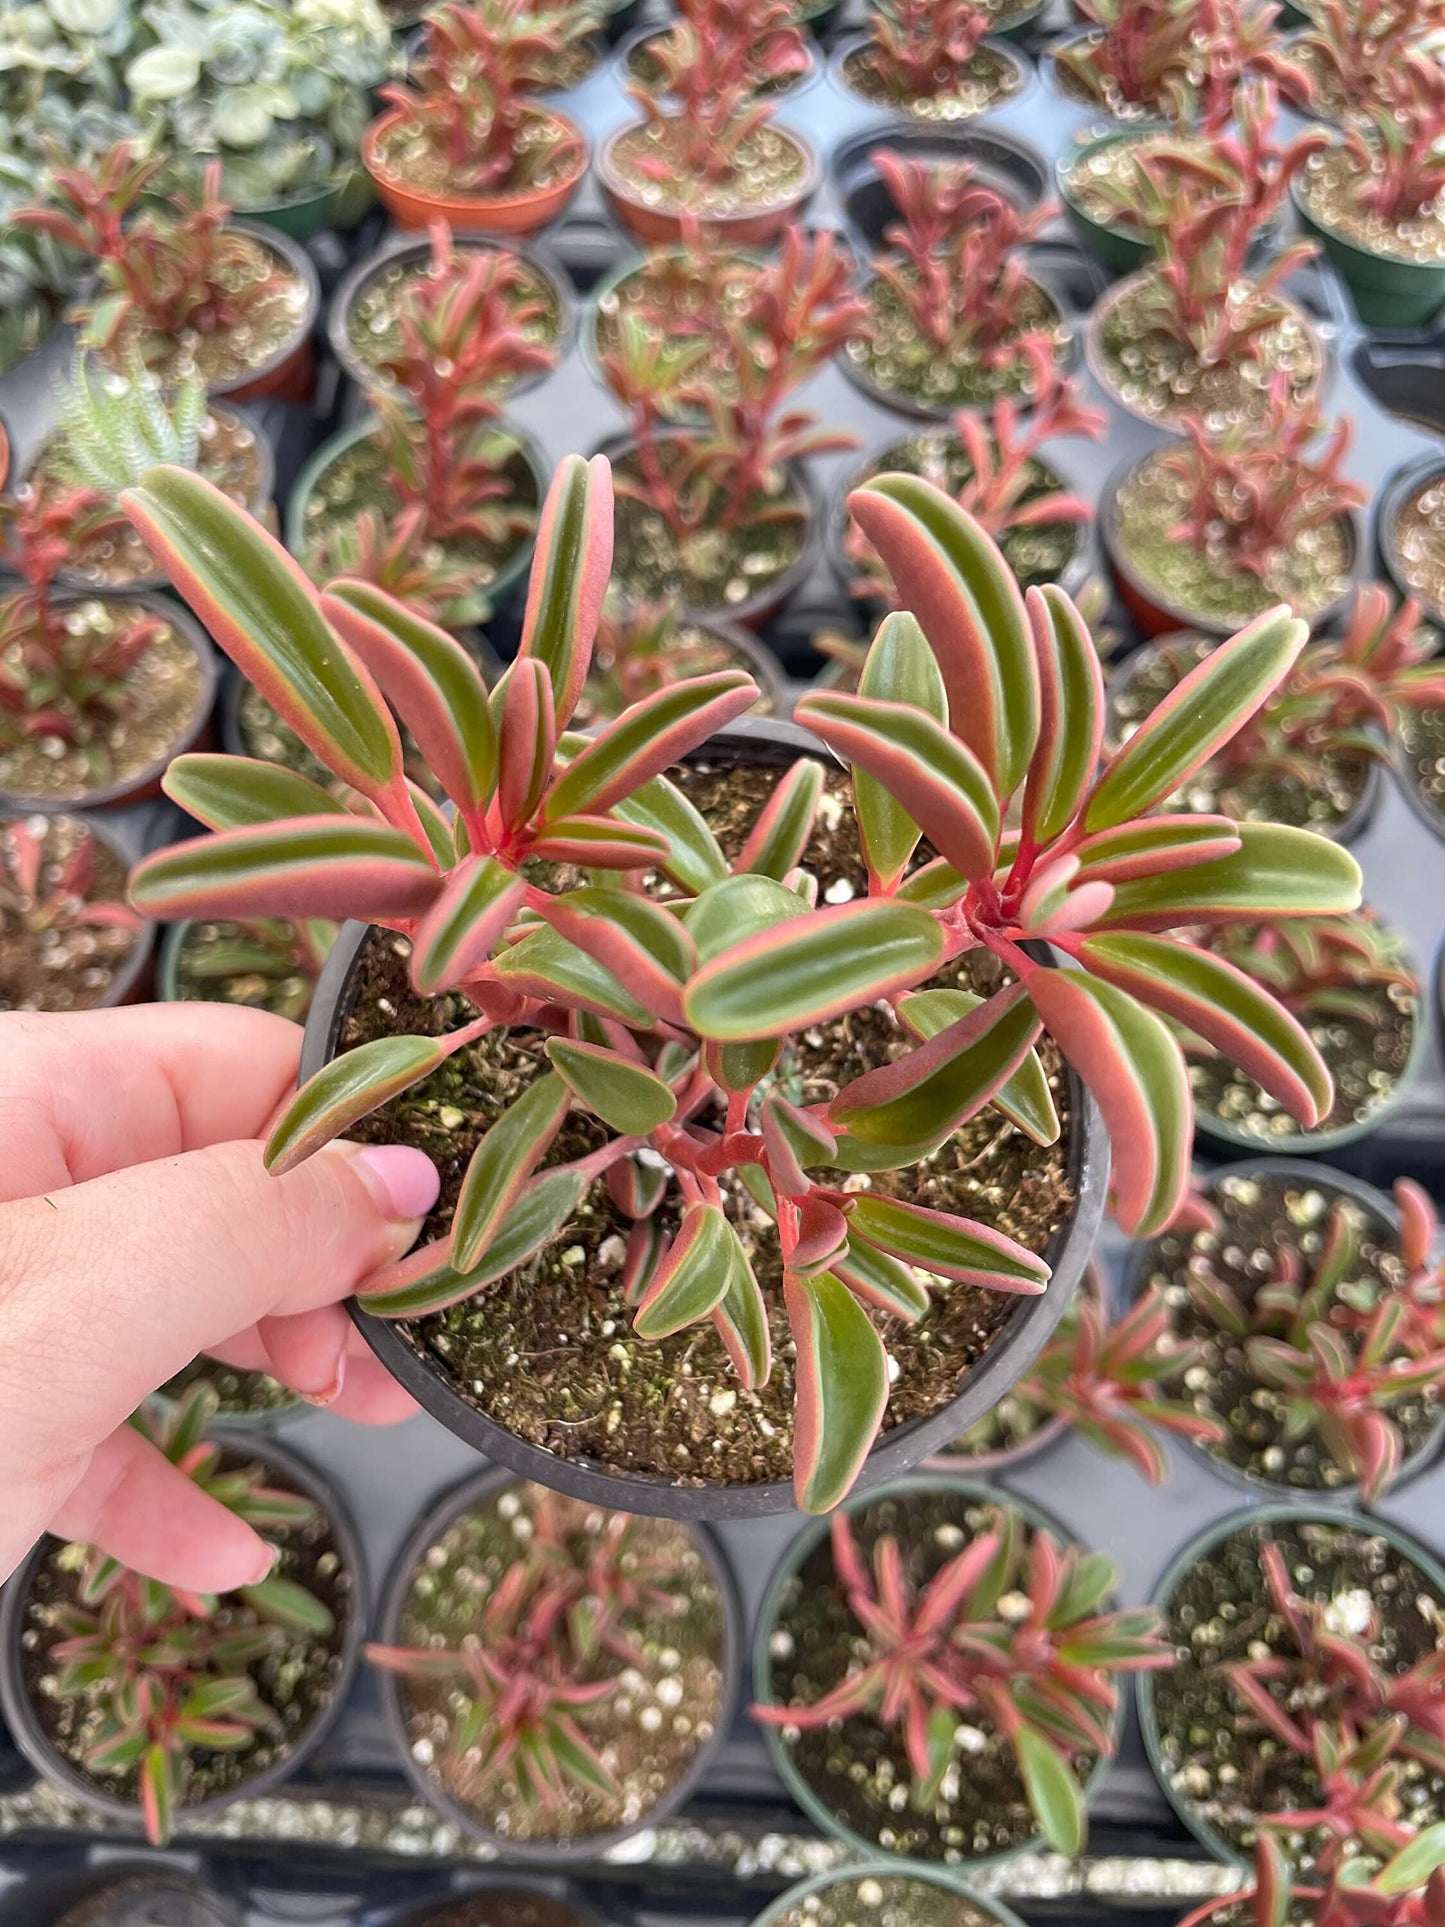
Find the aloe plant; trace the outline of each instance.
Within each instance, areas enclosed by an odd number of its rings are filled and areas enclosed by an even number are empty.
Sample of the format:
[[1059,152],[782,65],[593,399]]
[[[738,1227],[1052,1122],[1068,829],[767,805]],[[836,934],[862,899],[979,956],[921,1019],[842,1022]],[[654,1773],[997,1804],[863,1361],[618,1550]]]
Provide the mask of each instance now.
[[[865,900],[823,906],[801,861],[823,788],[821,763],[807,756],[787,771],[733,863],[664,772],[753,703],[757,688],[741,671],[684,680],[652,693],[588,740],[567,731],[585,682],[611,563],[611,481],[604,460],[564,462],[542,514],[519,657],[490,694],[457,644],[373,587],[341,580],[319,593],[274,541],[197,477],[161,467],[123,499],[136,527],[208,628],[349,795],[248,760],[190,754],[171,765],[167,792],[216,833],[147,858],[131,881],[136,907],[164,917],[355,916],[406,935],[416,992],[465,991],[479,1015],[443,1037],[385,1036],[338,1057],[305,1086],[270,1136],[267,1167],[286,1170],[498,1024],[543,1030],[547,1068],[486,1134],[464,1178],[450,1232],[367,1281],[360,1301],[373,1315],[413,1317],[463,1299],[540,1249],[599,1177],[633,1226],[627,1259],[636,1334],[651,1341],[710,1320],[748,1388],[771,1372],[768,1305],[725,1201],[745,1188],[775,1218],[797,1365],[796,1490],[807,1509],[833,1506],[856,1477],[885,1413],[889,1365],[873,1311],[916,1320],[929,1310],[923,1275],[1027,1294],[1043,1290],[1049,1269],[1036,1255],[983,1226],[867,1188],[867,1172],[910,1167],[992,1101],[1043,1144],[1061,1130],[1034,1047],[1047,1026],[1130,1151],[1117,1181],[1122,1222],[1139,1233],[1167,1224],[1186,1182],[1192,1119],[1188,1074],[1168,1018],[1210,1038],[1308,1123],[1330,1104],[1329,1074],[1299,1026],[1245,976],[1169,930],[1344,911],[1359,902],[1360,874],[1351,856],[1305,831],[1150,813],[1266,700],[1304,646],[1305,627],[1277,609],[1216,651],[1102,768],[1103,678],[1090,636],[1067,597],[1053,588],[1022,596],[993,544],[957,505],[917,477],[881,476],[853,494],[849,507],[913,607],[880,627],[856,695],[810,695],[799,716],[853,766],[854,801],[871,883]],[[887,998],[918,1046],[806,1108],[788,1102],[776,1077],[806,1030]],[[1010,978],[988,1001],[927,985],[973,948],[993,953]],[[391,699],[456,809],[454,824],[405,779]],[[574,1103],[611,1133],[586,1157],[538,1170]],[[590,880],[553,891],[535,880],[534,857],[583,866]],[[666,908],[645,886],[660,871],[685,900]],[[656,1229],[664,1190],[680,1213],[674,1236]],[[1072,967],[1051,969],[1030,944],[1052,942]]]

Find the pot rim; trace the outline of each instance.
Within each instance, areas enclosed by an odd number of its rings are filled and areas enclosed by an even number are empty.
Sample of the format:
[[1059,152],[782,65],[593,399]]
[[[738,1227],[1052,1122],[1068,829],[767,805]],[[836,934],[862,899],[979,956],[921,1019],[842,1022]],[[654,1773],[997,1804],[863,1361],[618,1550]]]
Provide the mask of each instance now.
[[[915,137],[925,141],[937,140],[942,146],[983,144],[1024,163],[1036,177],[1038,189],[1019,205],[1037,207],[1048,193],[1050,167],[1039,149],[1007,128],[997,126],[985,116],[952,122],[921,122],[883,114],[837,142],[828,162],[828,177],[841,210],[845,205],[844,183],[854,172],[876,174],[869,162],[869,153],[879,147],[892,148]],[[843,215],[845,227],[850,225],[845,211]]]
[[[1066,1067],[1072,1125],[1070,1177],[1075,1193],[1074,1209],[1054,1239],[1050,1288],[1036,1296],[1021,1296],[955,1397],[936,1412],[893,1428],[875,1442],[853,1488],[866,1492],[910,1469],[982,1416],[1033,1361],[1060,1320],[1093,1248],[1103,1213],[1109,1166],[1108,1142],[1096,1104],[1073,1069]],[[518,1437],[462,1398],[438,1364],[415,1351],[386,1320],[367,1314],[353,1297],[347,1309],[374,1353],[434,1418],[484,1456],[520,1475],[578,1498],[636,1512],[696,1521],[751,1517],[794,1510],[794,1485],[781,1479],[752,1484],[679,1485],[655,1476],[613,1469],[591,1460],[570,1460]],[[306,1024],[300,1071],[303,1082],[330,1059],[342,1019],[341,1003],[354,961],[369,933],[368,925],[345,924],[323,970]],[[816,738],[796,724],[758,718],[745,728],[734,724],[711,739],[711,747],[781,763],[800,754],[824,755]]]
[[225,226],[247,234],[277,255],[301,283],[307,295],[305,314],[285,341],[262,362],[237,375],[233,380],[208,386],[207,398],[227,400],[231,395],[254,390],[291,361],[307,344],[315,329],[321,311],[322,299],[319,272],[310,254],[282,230],[269,226],[262,220],[237,214],[228,220]]
[[[369,1616],[369,1586],[361,1542],[341,1495],[325,1474],[271,1434],[259,1435],[257,1429],[216,1424],[205,1435],[243,1457],[257,1459],[277,1470],[325,1512],[333,1539],[352,1580],[352,1601],[340,1650],[340,1667],[329,1697],[283,1759],[276,1760],[237,1787],[176,1808],[177,1830],[183,1832],[187,1821],[213,1817],[239,1800],[256,1798],[286,1782],[335,1727],[354,1683]],[[141,1809],[100,1788],[59,1755],[42,1732],[18,1673],[16,1657],[31,1578],[53,1544],[67,1543],[55,1535],[43,1534],[0,1593],[0,1711],[19,1750],[43,1780],[104,1818],[134,1827]]]
[[[377,247],[352,264],[338,282],[328,307],[326,327],[328,346],[345,374],[359,388],[364,389],[374,372],[358,356],[348,337],[347,321],[359,297],[375,276],[409,256],[424,262],[430,258],[431,242],[427,234],[400,230],[383,239]],[[543,280],[555,299],[560,328],[552,346],[559,366],[570,351],[576,330],[575,299],[564,268],[545,240],[488,235],[474,230],[452,235],[452,248],[459,253],[515,254]],[[504,392],[508,402],[538,386],[556,372],[555,367],[527,372]]]
[[[1086,1543],[1034,1500],[964,1473],[948,1473],[929,1466],[921,1467],[863,1493],[856,1488],[840,1502],[837,1511],[851,1516],[879,1502],[918,1492],[952,1492],[962,1502],[1014,1509],[1034,1531],[1046,1530],[1063,1546],[1088,1550]],[[804,1561],[831,1531],[831,1515],[809,1519],[788,1543],[771,1572],[759,1609],[752,1650],[755,1701],[774,1706],[770,1641],[777,1622],[782,1593]],[[759,1723],[771,1764],[796,1802],[825,1835],[868,1857],[877,1856],[881,1845],[837,1819],[800,1771],[775,1726]],[[1114,1751],[1099,1756],[1081,1787],[1086,1805],[1118,1754],[1125,1720],[1127,1686],[1121,1686],[1111,1729]],[[1038,1831],[1016,1845],[960,1861],[960,1870],[998,1867],[1022,1854],[1048,1850]]]
[[1147,252],[1149,244],[1145,235],[1115,228],[1100,222],[1084,208],[1070,191],[1072,170],[1089,156],[1104,148],[1147,139],[1154,135],[1169,135],[1168,123],[1151,115],[1145,119],[1124,121],[1112,120],[1107,127],[1083,130],[1073,143],[1059,154],[1053,165],[1053,178],[1060,199],[1092,228],[1097,228],[1131,242],[1137,241]]
[[[745,1618],[736,1582],[721,1544],[700,1520],[681,1521],[706,1565],[720,1603],[722,1693],[712,1735],[696,1749],[684,1772],[638,1821],[571,1839],[519,1841],[489,1828],[475,1810],[446,1789],[415,1760],[406,1727],[401,1679],[388,1670],[376,1669],[384,1720],[403,1773],[424,1800],[472,1837],[494,1846],[505,1858],[529,1866],[600,1859],[623,1842],[660,1823],[686,1802],[728,1739],[739,1708],[745,1652]],[[417,1566],[441,1532],[463,1513],[475,1509],[499,1492],[521,1483],[538,1483],[499,1464],[474,1472],[450,1487],[429,1506],[393,1561],[378,1603],[376,1622],[378,1642],[395,1644]]]
[[[377,151],[382,134],[407,117],[405,108],[392,106],[372,120],[362,135],[359,151],[362,165],[377,184],[432,206],[437,211],[433,218],[447,218],[443,210],[460,206],[472,211],[501,206],[518,206],[556,194],[570,195],[589,169],[589,144],[580,126],[572,117],[551,104],[544,106],[534,99],[530,108],[537,118],[557,123],[564,132],[575,136],[581,147],[574,169],[562,180],[544,189],[533,188],[508,194],[451,191],[445,195],[430,193],[389,172],[380,163]],[[492,237],[505,242],[505,234]]]
[[[797,128],[787,123],[780,113],[767,123],[796,147],[805,165],[802,182],[774,201],[698,216],[709,243],[720,251],[737,247],[727,236],[773,214],[784,218],[790,210],[801,210],[817,190],[824,170],[814,143]],[[630,206],[641,206],[631,186],[618,172],[612,155],[623,137],[648,123],[634,118],[612,129],[598,144],[593,168],[605,193]],[[682,219],[687,209],[648,208],[647,213],[669,221]],[[680,114],[662,116],[667,120],[681,119]]]
[[[1005,36],[1005,30],[996,27],[985,38],[981,45],[1004,62],[1018,77],[1018,85],[972,114],[937,123],[902,107],[892,108],[858,91],[847,77],[846,62],[857,52],[871,43],[872,36],[866,29],[839,37],[828,56],[828,78],[848,99],[860,102],[869,109],[891,118],[893,125],[964,128],[1006,108],[1012,108],[1028,99],[1038,86],[1036,65],[1020,47]],[[1014,29],[1023,26],[1042,9],[1042,0],[1030,15],[1022,15],[1010,25]]]
[[36,796],[0,787],[0,814],[86,814],[126,803],[159,783],[173,759],[189,750],[210,723],[221,673],[217,653],[206,631],[191,612],[174,594],[149,587],[114,591],[67,591],[54,599],[58,607],[87,602],[133,604],[165,621],[189,645],[200,671],[201,687],[195,711],[162,753],[135,774],[84,791],[74,797]]
[[751,1923],[751,1927],[774,1927],[787,1909],[814,1895],[824,1893],[833,1886],[869,1878],[908,1878],[964,1899],[1002,1927],[1024,1927],[1018,1916],[997,1896],[983,1894],[971,1888],[955,1869],[940,1863],[897,1857],[882,1857],[874,1853],[860,1861],[852,1861],[796,1883],[775,1899]]
[[1437,607],[1428,604],[1419,592],[1411,589],[1398,565],[1395,523],[1408,498],[1434,478],[1445,485],[1445,447],[1412,458],[1392,471],[1378,494],[1374,522],[1375,545],[1379,558],[1392,585],[1402,599],[1416,600],[1424,618],[1445,626],[1445,605]]
[[[1445,1570],[1426,1546],[1393,1520],[1351,1509],[1338,1511],[1316,1502],[1318,1495],[1299,1494],[1292,1502],[1268,1502],[1233,1511],[1192,1536],[1173,1554],[1150,1591],[1150,1602],[1164,1615],[1181,1579],[1221,1543],[1250,1527],[1284,1523],[1352,1527],[1366,1535],[1381,1537],[1411,1561],[1445,1602]],[[1153,1779],[1191,1835],[1228,1866],[1248,1866],[1248,1859],[1240,1850],[1230,1847],[1198,1813],[1193,1804],[1175,1789],[1164,1768],[1152,1673],[1144,1672],[1136,1680],[1136,1708],[1140,1730]],[[1235,1896],[1221,1896],[1216,1905]]]
[[[1292,204],[1301,221],[1317,231],[1320,236],[1356,254],[1400,271],[1403,276],[1432,276],[1445,282],[1445,260],[1423,261],[1375,248],[1338,228],[1315,211],[1302,191],[1303,175],[1297,175],[1291,182],[1289,190]],[[1338,138],[1330,144],[1337,151],[1343,148],[1343,140]]]

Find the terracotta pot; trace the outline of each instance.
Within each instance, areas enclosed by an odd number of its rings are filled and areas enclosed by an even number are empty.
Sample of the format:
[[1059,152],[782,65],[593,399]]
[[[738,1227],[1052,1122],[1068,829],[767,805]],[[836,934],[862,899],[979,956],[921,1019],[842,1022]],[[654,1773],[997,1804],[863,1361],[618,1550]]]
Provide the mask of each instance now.
[[405,117],[402,109],[393,108],[369,126],[361,142],[361,158],[394,225],[405,232],[424,231],[437,219],[445,220],[455,232],[487,232],[504,235],[528,235],[558,219],[567,207],[587,171],[586,141],[573,121],[552,109],[538,110],[538,116],[551,121],[578,140],[581,150],[574,166],[563,180],[549,187],[508,194],[430,194],[384,173],[378,160],[378,144],[385,133]]
[[[799,217],[819,185],[822,169],[815,151],[800,133],[791,128],[779,129],[797,148],[804,159],[804,180],[783,202],[762,207],[745,206],[733,211],[710,214],[700,221],[704,234],[720,249],[764,248],[776,240],[790,223]],[[597,153],[595,170],[609,208],[626,231],[646,245],[675,243],[682,238],[683,216],[678,212],[649,206],[636,198],[634,188],[621,176],[615,164],[614,151],[620,140],[640,123],[632,122],[610,134]]]

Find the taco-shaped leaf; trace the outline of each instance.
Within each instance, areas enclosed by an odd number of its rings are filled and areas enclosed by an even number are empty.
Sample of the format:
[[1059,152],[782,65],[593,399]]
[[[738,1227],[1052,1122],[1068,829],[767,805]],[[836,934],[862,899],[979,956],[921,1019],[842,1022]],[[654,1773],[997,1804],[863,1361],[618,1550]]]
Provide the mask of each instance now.
[[590,667],[592,650],[611,571],[613,546],[613,495],[610,465],[603,456],[585,460],[571,453],[557,467],[538,520],[519,655],[537,658],[547,668],[554,697],[556,727],[565,728],[577,705]]
[[1090,796],[1083,820],[1086,832],[1105,830],[1140,817],[1171,794],[1218,751],[1264,703],[1294,663],[1308,638],[1308,628],[1283,605],[1266,612],[1211,654],[1174,687],[1129,740],[1111,758]]
[[[992,1104],[1037,1143],[1044,1146],[1058,1142],[1061,1126],[1046,1075],[1035,1051],[1028,1051],[1019,1067],[992,1098]],[[906,1027],[922,1040],[929,1040],[985,1001],[975,993],[955,988],[912,992],[898,1001],[898,1015]]]
[[1331,1109],[1334,1091],[1330,1072],[1309,1034],[1281,1004],[1232,963],[1194,946],[1171,938],[1120,931],[1088,937],[1082,945],[1080,960],[1086,968],[1198,1035],[1280,1102],[1307,1129],[1314,1128]]
[[1087,627],[1068,595],[1055,585],[1028,589],[1026,603],[1040,679],[1040,722],[1038,739],[1029,767],[1022,814],[1023,827],[1034,843],[1042,848],[1062,834],[1072,820],[1095,773],[1103,737],[1105,689],[1098,654]]
[[627,989],[611,971],[549,927],[532,930],[492,962],[493,975],[504,984],[535,997],[646,1028],[654,1021],[652,1015]]
[[539,807],[551,776],[556,745],[556,730],[550,681],[545,666],[538,661],[516,660],[498,681],[489,698],[498,749],[496,807],[504,827],[514,831],[529,823]]
[[632,892],[591,884],[538,905],[539,912],[559,935],[601,965],[650,1011],[669,1022],[682,1022],[682,987],[695,968],[697,952],[689,931],[671,914],[648,899]]
[[883,1343],[867,1313],[840,1280],[829,1271],[804,1277],[784,1272],[784,1298],[796,1349],[795,1496],[800,1509],[814,1513],[828,1512],[844,1498],[858,1474],[878,1432],[887,1403],[888,1369]]
[[1195,924],[1343,914],[1360,907],[1362,882],[1359,865],[1349,852],[1311,831],[1264,823],[1237,824],[1240,845],[1237,852],[1191,867],[1117,886],[1111,907],[1099,921],[1101,928],[1159,930]]
[[814,1189],[804,1196],[797,1204],[798,1233],[787,1260],[790,1269],[799,1273],[813,1273],[831,1267],[831,1262],[844,1250],[848,1240],[847,1219],[839,1207]]
[[1079,972],[1033,966],[1026,975],[1029,994],[1046,1027],[1097,1100],[1116,1153],[1114,1176],[1117,1220],[1129,1236],[1153,1236],[1168,1226],[1187,1189],[1194,1109],[1186,1066],[1178,1042],[1164,1021],[1116,986]]
[[610,1200],[621,1214],[634,1221],[649,1218],[656,1210],[667,1187],[667,1171],[660,1163],[644,1162],[636,1156],[629,1155],[608,1167],[606,1179]]
[[849,1199],[850,1242],[860,1238],[907,1263],[941,1277],[978,1286],[1027,1294],[1042,1293],[1051,1274],[1048,1264],[1005,1235],[975,1222],[885,1196],[862,1192]]
[[459,1193],[452,1223],[452,1263],[463,1272],[475,1266],[486,1252],[493,1236],[552,1142],[569,1107],[571,1094],[567,1082],[554,1072],[541,1076],[490,1125],[473,1155]]
[[412,984],[424,996],[461,982],[490,959],[506,927],[525,897],[526,885],[518,875],[490,855],[470,855],[457,866],[415,932],[410,968]]
[[835,1016],[871,1000],[914,985],[932,973],[941,961],[945,939],[937,920],[917,906],[883,901],[867,901],[822,909],[729,947],[703,966],[686,990],[683,1003],[691,1028],[703,1037],[725,1041],[743,1041],[773,1036]]
[[473,659],[454,638],[368,582],[342,578],[327,585],[321,608],[346,643],[370,671],[412,735],[426,763],[463,816],[477,821],[494,791],[497,773],[497,742],[486,686]]
[[[858,685],[858,693],[867,698],[909,704],[942,726],[947,724],[948,700],[937,661],[915,618],[904,611],[887,615],[871,644]],[[916,848],[921,832],[903,807],[876,778],[860,767],[854,771],[853,784],[858,821],[870,870],[885,890],[891,889],[901,877]]]
[[470,1272],[459,1272],[451,1265],[452,1240],[450,1236],[422,1247],[368,1277],[358,1289],[357,1303],[366,1313],[389,1318],[419,1317],[455,1304],[529,1260],[574,1216],[585,1189],[585,1179],[571,1167],[563,1166],[537,1174],[528,1181],[497,1229],[483,1258]]
[[846,1246],[830,1268],[864,1304],[911,1323],[924,1315],[929,1305],[928,1291],[911,1266],[859,1238],[850,1237]]
[[741,1292],[751,1271],[738,1235],[720,1207],[696,1202],[686,1208],[678,1232],[652,1276],[634,1317],[634,1329],[643,1340],[656,1341],[708,1317],[735,1286]]
[[670,684],[626,709],[574,758],[555,784],[547,804],[548,818],[603,812],[636,791],[753,705],[758,686],[743,671],[723,671]]
[[658,776],[613,807],[611,814],[632,826],[658,834],[669,845],[669,854],[660,860],[662,867],[679,887],[695,896],[728,875],[728,865],[708,825],[692,803],[665,776]]
[[684,913],[684,921],[701,963],[708,963],[739,941],[755,936],[803,915],[806,907],[796,893],[779,881],[759,875],[745,874],[727,877],[701,892]]
[[1023,778],[1035,746],[1039,724],[1038,673],[1023,596],[998,547],[973,518],[931,483],[901,473],[875,477],[848,498],[849,513],[879,553],[898,589],[900,601],[914,612],[937,658],[949,699],[951,726],[989,774],[999,796],[1008,797]]
[[727,1291],[711,1312],[713,1324],[727,1351],[744,1390],[758,1390],[770,1377],[772,1353],[767,1307],[761,1290],[749,1266],[743,1273],[730,1269]]
[[403,757],[395,723],[371,676],[343,648],[322,613],[316,590],[300,567],[257,522],[202,476],[176,466],[149,468],[139,485],[122,492],[119,501],[154,557],[219,646],[335,777],[373,798],[393,788],[400,778]]
[[1102,880],[1116,885],[1189,867],[1234,854],[1240,846],[1239,830],[1231,818],[1215,815],[1165,814],[1145,818],[1085,838],[1076,848],[1081,880]]
[[[437,867],[443,871],[450,870],[457,860],[457,846],[450,821],[433,798],[410,778],[406,778],[406,789]],[[457,827],[459,832],[465,836],[465,825],[458,820]]]
[[446,1039],[401,1035],[378,1038],[348,1051],[330,1061],[303,1085],[272,1129],[263,1157],[266,1169],[274,1175],[284,1174],[383,1104],[435,1070],[449,1054]]
[[165,794],[210,830],[224,830],[325,814],[348,815],[345,805],[320,785],[282,766],[257,759],[196,751],[174,758],[161,781]]
[[372,921],[415,916],[425,910],[442,886],[426,855],[404,834],[378,822],[341,815],[301,817],[279,825],[258,825],[185,841],[143,859],[130,876],[130,897],[137,911],[160,918],[316,917]]
[[778,781],[738,857],[735,867],[738,872],[751,872],[782,880],[799,863],[811,832],[825,774],[821,762],[813,757],[801,757]]
[[553,820],[527,842],[528,854],[546,860],[587,868],[625,871],[656,866],[670,853],[665,839],[653,832],[618,822],[609,816],[583,816]]
[[[986,771],[970,749],[931,717],[903,705],[840,693],[816,692],[804,697],[795,708],[796,721],[813,730],[841,757],[876,780],[954,868],[973,881],[991,874],[995,866],[1000,821],[998,800]],[[899,845],[890,838],[885,853],[891,863]]]
[[676,1110],[676,1098],[670,1087],[646,1067],[630,1062],[609,1049],[554,1036],[544,1046],[547,1055],[580,1102],[621,1135],[645,1135],[671,1119]]
[[786,1197],[802,1196],[810,1187],[805,1166],[827,1166],[837,1152],[836,1137],[821,1119],[796,1107],[774,1089],[764,1100],[760,1115],[760,1127],[774,1189]]
[[708,1041],[704,1046],[704,1058],[709,1075],[726,1094],[747,1094],[772,1071],[778,1059],[780,1046],[777,1040],[769,1039],[758,1042],[721,1044]]

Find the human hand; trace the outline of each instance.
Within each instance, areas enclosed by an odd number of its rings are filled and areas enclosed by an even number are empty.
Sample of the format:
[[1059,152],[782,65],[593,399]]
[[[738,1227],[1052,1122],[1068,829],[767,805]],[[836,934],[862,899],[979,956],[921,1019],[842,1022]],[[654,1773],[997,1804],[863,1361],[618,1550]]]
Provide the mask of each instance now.
[[65,1016],[0,1015],[0,1579],[9,1574],[44,1530],[93,1544],[140,1571],[191,1591],[222,1591],[259,1580],[271,1554],[257,1533],[200,1491],[124,1421],[143,1399],[203,1351],[237,1367],[266,1369],[314,1402],[364,1422],[392,1423],[417,1409],[367,1350],[340,1303],[368,1272],[406,1252],[437,1195],[437,1171],[424,1154],[408,1148],[331,1145],[280,1179],[265,1174],[261,1138],[296,1082],[301,1029],[263,1012],[221,1005],[165,1004]]

